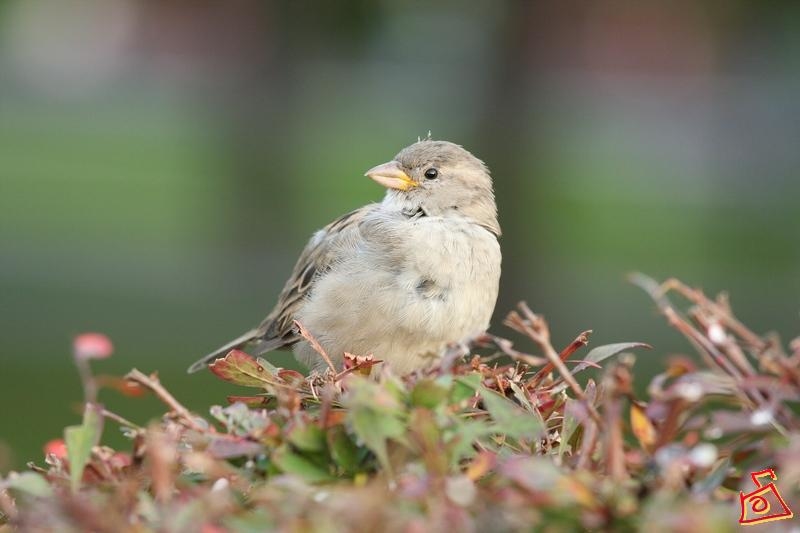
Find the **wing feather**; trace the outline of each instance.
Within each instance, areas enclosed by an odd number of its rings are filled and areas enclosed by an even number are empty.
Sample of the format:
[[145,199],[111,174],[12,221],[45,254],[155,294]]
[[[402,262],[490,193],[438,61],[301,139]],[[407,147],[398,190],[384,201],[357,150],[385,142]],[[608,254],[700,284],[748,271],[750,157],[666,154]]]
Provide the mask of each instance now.
[[313,235],[299,257],[291,274],[279,295],[276,305],[259,326],[200,359],[190,367],[189,372],[195,372],[233,349],[245,347],[252,347],[256,355],[291,346],[301,338],[294,329],[293,321],[297,312],[313,289],[316,280],[327,272],[345,250],[359,242],[359,224],[366,214],[376,208],[378,204],[371,204],[341,216]]
[[294,331],[293,321],[296,312],[313,289],[316,279],[328,271],[348,244],[357,242],[359,237],[359,224],[365,215],[375,208],[376,204],[371,204],[339,217],[313,236],[301,254],[291,274],[279,296],[277,304],[257,329],[264,332],[263,339],[281,338],[286,339],[285,347],[300,339]]

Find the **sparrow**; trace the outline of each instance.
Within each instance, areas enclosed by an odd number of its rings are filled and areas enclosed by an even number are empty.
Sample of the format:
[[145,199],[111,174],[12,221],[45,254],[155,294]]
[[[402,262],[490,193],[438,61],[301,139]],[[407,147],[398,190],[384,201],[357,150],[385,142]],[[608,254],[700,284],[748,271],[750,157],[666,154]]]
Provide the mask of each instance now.
[[295,319],[318,341],[335,365],[342,366],[344,354],[372,355],[400,375],[432,365],[443,356],[449,345],[466,343],[486,331],[496,303],[501,269],[500,230],[491,176],[485,164],[461,146],[447,141],[424,139],[404,148],[390,161],[367,170],[366,176],[388,189],[382,201],[349,212],[315,233],[303,250],[271,313],[256,327],[195,362],[187,372],[196,372],[233,349],[245,349],[255,356],[291,346],[296,358],[313,372],[323,373],[329,365],[296,330]]

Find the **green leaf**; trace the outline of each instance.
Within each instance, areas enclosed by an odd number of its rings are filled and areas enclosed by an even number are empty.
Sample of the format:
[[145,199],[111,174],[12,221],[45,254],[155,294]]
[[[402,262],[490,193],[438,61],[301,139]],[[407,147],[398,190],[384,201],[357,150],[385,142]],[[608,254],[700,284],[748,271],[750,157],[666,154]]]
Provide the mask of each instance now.
[[515,439],[523,438],[528,439],[537,438],[542,432],[542,424],[533,414],[525,411],[501,395],[486,388],[481,388],[481,394],[486,408],[489,412],[494,422],[495,431]]
[[218,359],[209,365],[209,369],[217,376],[226,381],[243,386],[264,388],[276,381],[274,374],[266,367],[261,364],[255,359],[243,351],[237,350],[232,350],[223,359]]
[[447,396],[448,392],[448,388],[433,380],[429,379],[425,379],[418,381],[411,393],[411,403],[415,406],[424,407],[432,409],[441,404]]
[[485,420],[476,420],[460,417],[453,419],[454,425],[445,432],[448,447],[450,448],[450,461],[451,467],[456,467],[464,459],[474,456],[476,453],[475,442],[480,440],[492,434],[493,430]]
[[[383,378],[378,387],[378,390],[383,394],[389,394],[398,402],[406,402],[408,399],[408,392],[403,381],[399,377],[392,374],[389,374]],[[361,379],[366,380],[368,379],[365,377],[361,376]],[[369,379],[370,383],[376,383]]]
[[136,511],[138,515],[148,522],[153,523],[157,523],[160,517],[159,508],[152,494],[145,490],[140,490],[137,494],[137,500]]
[[480,391],[483,399],[483,403],[486,409],[490,414],[495,423],[502,425],[512,423],[520,416],[521,410],[511,403],[508,399],[489,389],[482,387]]
[[731,466],[731,459],[728,457],[719,462],[709,474],[707,477],[699,481],[692,486],[692,493],[696,495],[709,495],[720,486],[721,486],[727,477]]
[[328,430],[327,435],[328,447],[333,460],[345,473],[353,473],[357,471],[366,450],[357,446],[350,437],[343,426],[337,425]]
[[354,431],[360,440],[371,450],[375,453],[384,468],[390,469],[388,460],[387,441],[393,438],[397,439],[404,435],[406,427],[403,421],[394,416],[386,416],[375,410],[367,408],[352,409],[349,418]]
[[282,472],[299,476],[309,483],[316,483],[320,482],[331,481],[335,479],[329,472],[323,469],[308,459],[296,453],[292,452],[288,446],[282,445],[275,450],[271,457],[272,461]]
[[560,440],[558,450],[558,456],[561,457],[567,450],[569,446],[569,442],[577,429],[579,425],[579,421],[574,414],[576,401],[569,398],[565,401],[564,409],[563,422],[561,427]]
[[344,400],[347,409],[347,420],[356,436],[376,455],[384,468],[389,469],[387,446],[387,440],[392,439],[402,442],[406,442],[405,437],[407,410],[402,402],[401,391],[398,385],[390,380],[379,383],[367,378],[353,375],[347,382],[350,391]]
[[463,376],[461,376],[456,379],[451,392],[451,403],[459,403],[474,396],[481,384],[482,376],[477,373],[473,373]]
[[509,385],[513,392],[515,397],[525,409],[530,412],[534,412],[533,406],[532,406],[526,393],[519,385],[512,381],[509,381]]
[[276,531],[280,530],[280,519],[284,517],[263,507],[252,509],[249,513],[229,514],[221,519],[224,527],[221,531],[233,531],[241,533],[261,533],[267,531]]
[[91,456],[92,448],[99,444],[102,428],[102,418],[99,407],[88,402],[85,408],[82,425],[78,426],[71,426],[64,429],[64,438],[67,449],[67,456],[70,467],[70,481],[72,490],[77,491],[80,487],[84,470]]
[[623,343],[610,344],[597,347],[591,350],[583,360],[587,362],[582,362],[572,369],[572,374],[579,372],[591,366],[589,363],[598,363],[621,352],[637,348],[653,349],[649,344],[638,342],[627,342]]
[[4,484],[7,488],[39,498],[46,498],[51,496],[53,492],[51,487],[45,478],[39,474],[34,472],[24,472],[20,474],[10,476]]
[[326,450],[326,442],[325,433],[316,425],[305,423],[299,423],[290,430],[288,437],[289,442],[301,451],[314,452],[320,452]]
[[419,453],[425,465],[427,474],[435,478],[446,475],[449,464],[449,456],[452,448],[443,445],[442,432],[440,427],[437,423],[436,417],[433,411],[423,408],[416,408],[411,412],[408,424],[411,438],[415,452]]
[[278,373],[280,369],[272,364],[272,363],[261,357],[256,357],[256,362],[260,365],[265,368],[268,373],[274,375]]

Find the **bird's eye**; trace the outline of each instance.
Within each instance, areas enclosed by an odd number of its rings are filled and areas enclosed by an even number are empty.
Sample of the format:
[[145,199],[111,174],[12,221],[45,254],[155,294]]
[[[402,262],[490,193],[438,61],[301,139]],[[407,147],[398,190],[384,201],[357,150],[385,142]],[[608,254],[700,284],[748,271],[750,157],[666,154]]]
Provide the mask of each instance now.
[[435,168],[430,168],[425,171],[424,175],[426,179],[432,180],[437,178],[439,173],[437,169]]

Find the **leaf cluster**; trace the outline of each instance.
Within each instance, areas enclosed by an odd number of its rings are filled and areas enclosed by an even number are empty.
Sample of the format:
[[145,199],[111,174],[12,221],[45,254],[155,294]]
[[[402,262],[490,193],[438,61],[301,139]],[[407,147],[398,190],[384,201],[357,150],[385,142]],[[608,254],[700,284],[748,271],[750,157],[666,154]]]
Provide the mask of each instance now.
[[[796,410],[800,392],[800,342],[794,341],[787,352],[775,337],[755,335],[735,318],[724,296],[712,300],[674,280],[661,284],[639,275],[635,281],[649,292],[671,324],[698,349],[698,361],[675,357],[650,383],[644,396],[635,393],[635,351],[650,347],[640,343],[622,343],[598,347],[581,356],[592,332],[583,332],[559,352],[552,346],[547,323],[522,303],[505,323],[531,340],[524,352],[502,337],[486,336],[476,342],[488,355],[449,353],[438,366],[405,376],[394,375],[373,358],[347,355],[345,369],[307,378],[235,350],[210,367],[219,378],[250,391],[227,397],[227,405],[213,405],[205,417],[186,410],[156,377],[133,370],[125,383],[158,396],[169,409],[161,419],[142,427],[88,400],[81,425],[65,428],[63,443],[48,447],[44,464],[0,480],[0,517],[12,527],[24,530],[159,531],[423,531],[493,531],[598,529],[602,530],[725,531],[737,527],[740,489],[748,490],[749,473],[769,466],[777,470],[786,501],[795,501],[800,480],[800,422]],[[104,424],[119,424],[131,441],[128,450],[112,450],[100,444]],[[683,310],[667,298],[674,293],[687,302]]]

